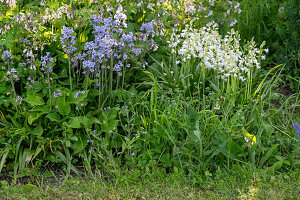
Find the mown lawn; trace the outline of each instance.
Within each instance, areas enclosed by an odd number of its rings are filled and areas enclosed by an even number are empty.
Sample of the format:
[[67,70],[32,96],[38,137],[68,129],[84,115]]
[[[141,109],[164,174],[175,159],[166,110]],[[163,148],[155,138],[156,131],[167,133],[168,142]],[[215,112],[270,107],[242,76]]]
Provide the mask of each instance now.
[[240,168],[234,168],[230,171],[226,170],[217,170],[216,174],[202,181],[185,179],[181,174],[167,174],[163,172],[157,171],[149,173],[138,171],[129,173],[119,177],[114,177],[109,181],[98,173],[93,178],[88,175],[78,177],[66,176],[61,179],[47,172],[33,179],[28,178],[26,184],[9,184],[5,181],[1,182],[2,186],[0,191],[1,199],[83,199],[133,199],[137,200],[146,199],[300,199],[300,184],[299,171],[279,173],[274,175],[267,174],[265,171],[244,166]]

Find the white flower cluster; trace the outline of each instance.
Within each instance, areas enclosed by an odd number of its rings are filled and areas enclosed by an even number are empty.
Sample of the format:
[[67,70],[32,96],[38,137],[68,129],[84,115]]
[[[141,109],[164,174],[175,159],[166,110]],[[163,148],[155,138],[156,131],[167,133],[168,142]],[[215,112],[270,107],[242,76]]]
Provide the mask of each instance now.
[[12,7],[16,5],[17,1],[15,0],[0,0],[0,2],[6,3],[9,7]]
[[67,14],[67,16],[69,19],[74,17],[74,15],[70,10],[70,6],[66,4],[64,4],[64,5],[60,7],[55,11],[56,10],[51,10],[50,8],[46,8],[45,11],[44,16],[43,14],[42,19],[43,23],[47,23],[48,21],[55,20],[61,18],[63,14]]
[[253,68],[259,69],[260,65],[259,60],[262,56],[264,43],[258,48],[253,40],[245,45],[244,50],[241,49],[239,41],[240,41],[240,37],[238,33],[233,30],[224,37],[220,35],[217,28],[217,24],[212,25],[208,24],[207,26],[200,29],[201,30],[196,30],[189,26],[178,35],[173,35],[169,46],[173,49],[172,53],[176,53],[176,48],[178,49],[177,52],[181,57],[183,62],[186,62],[192,59],[197,62],[196,65],[205,66],[206,69],[214,70],[221,79],[226,80],[231,76],[239,79],[244,82]]

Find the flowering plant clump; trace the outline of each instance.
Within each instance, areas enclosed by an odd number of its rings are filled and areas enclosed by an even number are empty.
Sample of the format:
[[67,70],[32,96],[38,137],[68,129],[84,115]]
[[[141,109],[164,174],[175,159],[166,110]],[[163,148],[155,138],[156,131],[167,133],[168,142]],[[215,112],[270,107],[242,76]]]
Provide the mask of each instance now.
[[[233,30],[223,37],[218,33],[218,24],[210,24],[200,29],[194,29],[191,25],[186,27],[180,34],[176,35],[174,34],[169,42],[169,47],[172,48],[172,52],[179,55],[178,65],[181,61],[183,66],[187,66],[188,64],[195,67],[192,71],[201,75],[204,78],[206,73],[213,73],[213,79],[222,84],[224,89],[230,85],[231,90],[236,91],[239,86],[239,82],[243,82],[247,81],[247,87],[251,84],[252,78],[252,74],[255,70],[260,69],[260,59],[264,59],[263,53],[268,51],[267,49],[263,49],[265,42],[262,43],[259,48],[258,48],[253,40],[249,42],[242,48],[240,45],[240,37],[238,33]],[[200,80],[205,82],[205,79]]]
[[[0,173],[4,166],[8,171],[12,165],[16,176],[22,173],[25,167],[38,166],[48,163],[66,164],[68,170],[76,171],[76,166],[84,164],[89,172],[93,166],[118,172],[118,165],[134,166],[151,168],[155,165],[171,170],[181,166],[182,170],[191,166],[199,172],[207,172],[216,167],[217,162],[225,164],[222,160],[225,156],[229,168],[231,160],[245,162],[249,157],[254,165],[261,156],[265,155],[264,150],[271,140],[278,141],[273,135],[283,128],[276,120],[271,119],[277,117],[276,109],[269,109],[273,104],[272,88],[275,84],[266,78],[260,83],[258,74],[268,49],[263,49],[264,43],[258,48],[253,40],[241,46],[239,33],[229,29],[238,23],[237,18],[242,12],[238,1],[154,0],[145,1],[119,0],[64,1],[31,1],[27,4],[22,1],[14,1],[0,0]],[[285,103],[286,109],[282,112],[287,112],[293,104]],[[295,129],[299,135],[299,124],[293,124]],[[253,93],[251,86],[259,88]],[[271,112],[270,120],[266,118]]]
[[54,61],[55,60],[51,57],[48,56],[50,56],[50,52],[48,52],[47,51],[46,56],[43,56],[41,57],[42,65],[41,71],[45,73],[51,73],[53,70],[51,65]]
[[62,46],[62,47],[67,55],[70,56],[73,52],[77,50],[77,49],[78,48],[74,47],[75,43],[75,36],[71,34],[75,33],[74,32],[73,28],[69,28],[65,26],[63,26],[62,31],[62,37],[60,39]]
[[240,41],[239,34],[232,29],[231,32],[223,37],[218,32],[217,24],[211,25],[210,23],[209,25],[198,30],[188,27],[178,35],[173,35],[173,40],[170,44],[170,47],[173,48],[173,52],[177,52],[180,57],[182,62],[188,62],[193,59],[200,65],[202,65],[208,70],[212,70],[216,72],[217,76],[226,81],[231,76],[239,79],[244,82],[252,69],[260,69],[260,64],[259,59],[262,58],[264,42],[258,49],[256,46],[254,41],[249,42],[242,50],[239,41]]
[[[99,88],[99,93],[105,94],[113,92],[111,90],[119,87],[119,77],[123,75],[122,86],[124,85],[125,70],[130,68],[132,62],[136,61],[143,52],[150,47],[154,47],[153,50],[157,50],[157,46],[152,38],[154,37],[154,26],[152,22],[149,22],[142,25],[140,29],[140,33],[127,32],[127,22],[126,24],[127,16],[122,11],[123,7],[119,6],[114,16],[112,17],[104,18],[103,15],[92,15],[90,23],[93,29],[94,40],[86,42],[84,46],[84,51],[76,55],[76,58],[82,62],[82,72],[88,80],[95,80],[95,86]],[[114,78],[116,72],[117,82],[115,83]],[[85,90],[89,89],[87,83],[85,86]],[[101,101],[101,95],[99,94],[99,103]]]
[[[126,20],[127,16],[120,11],[122,10],[117,10],[117,11],[113,18],[111,17],[103,19],[101,16],[93,15],[90,23],[93,27],[94,31],[93,32],[95,37],[94,41],[88,42],[85,45],[85,53],[79,55],[83,60],[83,67],[87,69],[91,72],[99,72],[109,64],[106,62],[111,62],[111,59],[115,60],[112,67],[114,71],[118,72],[119,77],[121,74],[121,68],[125,66],[129,67],[128,59],[132,58],[137,57],[142,53],[142,48],[135,43],[138,41],[145,41],[146,43],[147,38],[152,37],[153,32],[153,26],[152,22],[150,22],[143,24],[140,30],[143,33],[139,34],[139,40],[136,35],[132,32],[126,33],[125,30],[127,26]],[[153,39],[148,41],[149,45],[153,45],[154,42]],[[97,64],[98,69],[94,70]],[[86,55],[90,55],[85,58],[83,59]]]

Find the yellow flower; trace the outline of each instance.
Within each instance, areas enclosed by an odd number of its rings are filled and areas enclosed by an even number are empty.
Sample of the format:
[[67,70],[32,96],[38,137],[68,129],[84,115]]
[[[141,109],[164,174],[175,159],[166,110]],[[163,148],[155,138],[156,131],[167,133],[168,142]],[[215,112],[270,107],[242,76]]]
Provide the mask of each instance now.
[[251,134],[245,130],[244,126],[242,129],[242,130],[245,137],[246,138],[244,138],[247,143],[249,142],[251,145],[256,145],[256,136]]

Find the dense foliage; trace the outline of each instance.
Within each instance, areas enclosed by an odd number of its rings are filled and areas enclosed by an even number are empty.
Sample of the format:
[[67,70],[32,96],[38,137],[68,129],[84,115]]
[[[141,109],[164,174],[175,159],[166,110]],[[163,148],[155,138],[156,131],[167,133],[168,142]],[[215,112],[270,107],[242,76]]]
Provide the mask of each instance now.
[[[271,50],[273,56],[282,55],[279,48],[261,40],[258,44],[241,30],[242,35],[230,28],[241,27],[245,30],[252,28],[235,19],[243,20],[247,3],[234,1],[154,1],[140,2],[127,0],[111,1],[26,1],[9,1],[1,0],[0,31],[1,58],[0,65],[0,170],[13,170],[15,177],[31,174],[32,170],[56,164],[78,173],[76,166],[83,164],[89,172],[94,166],[109,173],[123,173],[124,169],[164,167],[167,171],[184,172],[189,179],[197,181],[202,180],[203,175],[208,176],[222,166],[230,167],[234,164],[250,162],[271,172],[287,168],[293,169],[300,166],[299,124],[299,92],[286,97],[276,91],[282,78],[281,72],[286,64],[288,69],[298,69],[297,53],[287,62],[279,59],[273,65],[267,55]],[[297,50],[298,46],[289,46],[288,52]],[[249,41],[241,41],[241,37]]]

